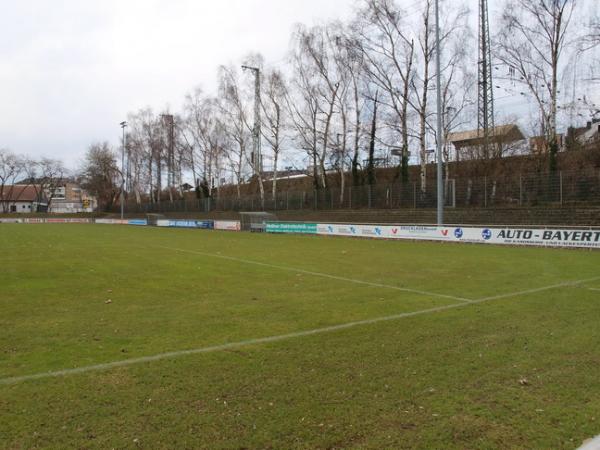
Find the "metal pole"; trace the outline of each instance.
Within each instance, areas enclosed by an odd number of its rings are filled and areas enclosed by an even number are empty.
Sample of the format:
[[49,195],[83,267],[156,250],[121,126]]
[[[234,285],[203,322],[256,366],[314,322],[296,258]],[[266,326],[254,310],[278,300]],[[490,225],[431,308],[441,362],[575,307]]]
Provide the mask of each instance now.
[[416,192],[417,192],[416,182],[413,182],[413,206],[416,211],[417,207],[417,196]]
[[561,170],[559,174],[560,180],[560,202],[561,206],[562,206],[564,202],[563,191],[563,174]]
[[484,207],[487,208],[487,176],[484,176]]
[[122,130],[122,158],[121,171],[122,179],[120,197],[120,215],[122,221],[124,218],[124,198],[125,176],[125,135],[125,128],[127,127],[127,123],[128,122],[124,121],[120,123]]
[[522,206],[523,204],[523,182],[522,175],[520,175],[519,180],[519,206]]
[[438,226],[443,226],[444,220],[444,211],[443,172],[443,144],[442,115],[441,73],[441,59],[440,36],[439,1],[440,0],[436,0],[435,4],[436,22],[436,63],[437,71],[436,75],[437,93],[437,220]]

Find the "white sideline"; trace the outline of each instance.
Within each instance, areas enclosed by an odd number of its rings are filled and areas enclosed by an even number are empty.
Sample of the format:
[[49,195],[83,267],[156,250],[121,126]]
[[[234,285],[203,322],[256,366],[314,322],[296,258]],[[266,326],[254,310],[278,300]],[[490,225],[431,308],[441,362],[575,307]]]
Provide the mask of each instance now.
[[319,277],[331,279],[375,287],[389,289],[426,296],[460,301],[466,303],[471,303],[473,300],[461,297],[414,289],[395,286],[349,278],[323,273],[305,270],[292,267],[284,266],[227,256],[212,253],[168,247],[160,246],[156,246],[159,248],[173,251],[223,259],[231,261],[288,271]]
[[195,349],[170,352],[94,365],[48,372],[0,379],[0,385],[10,385],[33,380],[58,377],[105,370],[191,355],[201,354],[221,351],[254,345],[276,342],[296,338],[333,332],[361,326],[368,325],[454,309],[462,308],[495,300],[504,299],[532,293],[536,293],[559,288],[578,285],[594,281],[600,280],[600,276],[589,279],[574,281],[569,281],[540,288],[488,297],[472,301],[468,303],[464,302],[416,311],[336,325],[315,329],[274,336],[253,339]]

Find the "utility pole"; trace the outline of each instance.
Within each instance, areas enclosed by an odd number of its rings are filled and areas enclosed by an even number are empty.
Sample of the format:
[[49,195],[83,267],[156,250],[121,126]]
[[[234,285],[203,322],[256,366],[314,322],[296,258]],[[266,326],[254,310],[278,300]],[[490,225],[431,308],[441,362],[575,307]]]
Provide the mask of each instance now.
[[486,159],[490,157],[490,140],[493,136],[495,128],[494,111],[493,75],[491,68],[491,45],[489,23],[488,4],[488,0],[479,0],[479,53],[478,76],[478,137],[483,138],[483,155]]
[[125,179],[125,155],[126,137],[125,130],[127,126],[127,122],[124,121],[120,123],[122,130],[122,150],[121,173],[121,180],[120,203],[120,215],[122,221],[124,218],[124,201]]
[[262,176],[263,168],[263,164],[261,150],[261,91],[260,68],[252,67],[246,65],[242,65],[242,69],[252,71],[255,77],[255,95],[254,116],[253,139],[253,156],[252,161],[254,170],[256,175]]
[[436,0],[435,6],[436,22],[436,68],[437,108],[437,195],[437,222],[438,226],[443,226],[444,220],[444,198],[443,175],[443,141],[444,137],[442,128],[442,105],[441,82],[441,56],[440,33],[439,0]]

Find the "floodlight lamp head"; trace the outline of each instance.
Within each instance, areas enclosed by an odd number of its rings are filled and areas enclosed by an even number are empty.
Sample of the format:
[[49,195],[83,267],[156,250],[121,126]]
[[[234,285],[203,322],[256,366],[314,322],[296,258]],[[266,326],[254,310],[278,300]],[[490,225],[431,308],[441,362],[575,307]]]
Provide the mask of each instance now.
[[259,70],[258,68],[246,65],[243,65],[241,66],[242,70],[249,70],[258,72]]

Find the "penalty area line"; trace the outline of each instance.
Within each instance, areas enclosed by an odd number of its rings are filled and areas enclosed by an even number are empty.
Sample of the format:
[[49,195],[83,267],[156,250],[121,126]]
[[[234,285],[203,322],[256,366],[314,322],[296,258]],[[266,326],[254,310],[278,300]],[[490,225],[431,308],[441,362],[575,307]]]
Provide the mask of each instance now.
[[81,367],[0,379],[0,385],[12,385],[28,381],[61,377],[85,373],[101,371],[187,356],[217,352],[244,347],[277,342],[298,338],[335,332],[352,328],[397,320],[456,309],[463,308],[496,300],[518,297],[523,295],[578,285],[589,282],[600,280],[600,276],[592,279],[565,282],[544,287],[483,298],[468,303],[464,302],[382,317],[357,321],[309,330],[295,332],[274,336],[246,340],[237,342],[205,347],[196,349],[168,352],[147,356]]
[[311,271],[287,266],[278,265],[228,256],[205,252],[168,247],[158,246],[157,248],[169,250],[177,252],[192,254],[222,259],[240,263],[265,267],[304,274],[313,276],[369,286],[416,294],[426,296],[459,301],[467,304],[473,302],[473,300],[461,297],[438,293],[396,286],[373,282],[366,281],[350,278],[324,273]]

